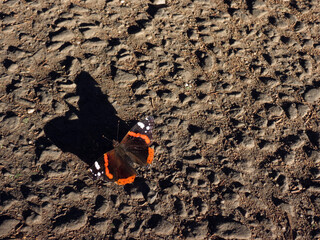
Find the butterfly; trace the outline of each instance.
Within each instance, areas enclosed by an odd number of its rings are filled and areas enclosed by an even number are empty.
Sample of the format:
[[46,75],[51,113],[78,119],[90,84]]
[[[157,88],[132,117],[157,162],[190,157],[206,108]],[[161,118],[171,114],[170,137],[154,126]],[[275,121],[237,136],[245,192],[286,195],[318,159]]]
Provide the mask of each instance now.
[[152,140],[152,131],[154,127],[154,118],[150,116],[136,123],[125,136],[120,143],[114,140],[113,143],[114,149],[107,152],[95,162],[93,164],[89,169],[91,175],[93,179],[100,179],[112,181],[120,185],[128,184],[134,182],[137,173],[134,167],[134,163],[143,166],[145,166],[152,163],[154,156],[154,149],[150,147]]

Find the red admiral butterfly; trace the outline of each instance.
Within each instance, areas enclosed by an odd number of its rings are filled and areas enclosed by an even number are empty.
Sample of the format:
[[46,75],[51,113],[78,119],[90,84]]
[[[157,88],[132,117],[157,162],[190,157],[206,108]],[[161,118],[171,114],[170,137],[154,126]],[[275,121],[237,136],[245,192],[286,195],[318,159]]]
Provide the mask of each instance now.
[[105,180],[110,180],[115,182],[119,185],[124,185],[133,182],[137,174],[133,167],[133,163],[144,166],[152,162],[154,155],[154,150],[150,148],[152,137],[152,131],[154,127],[154,118],[150,116],[138,122],[126,135],[120,143],[116,141],[113,142],[114,149],[106,153],[96,161],[95,161],[93,165],[89,170],[91,172],[91,176],[95,179],[101,178]]

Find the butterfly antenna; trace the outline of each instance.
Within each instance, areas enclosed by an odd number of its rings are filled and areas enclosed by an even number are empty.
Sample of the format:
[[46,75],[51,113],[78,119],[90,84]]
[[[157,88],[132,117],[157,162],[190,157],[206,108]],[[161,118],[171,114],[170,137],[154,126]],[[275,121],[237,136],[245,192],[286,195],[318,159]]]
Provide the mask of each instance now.
[[105,135],[102,135],[103,138],[111,142],[113,142],[112,139],[107,138]]
[[117,133],[117,141],[119,141],[119,128],[120,120],[118,120]]

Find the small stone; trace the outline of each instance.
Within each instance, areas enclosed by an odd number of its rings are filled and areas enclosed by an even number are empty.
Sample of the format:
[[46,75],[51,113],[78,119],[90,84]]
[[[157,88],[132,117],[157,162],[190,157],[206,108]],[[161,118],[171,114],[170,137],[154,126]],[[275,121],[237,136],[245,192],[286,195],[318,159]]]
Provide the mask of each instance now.
[[171,195],[176,195],[180,193],[181,192],[178,186],[176,185],[172,185],[171,187],[167,188],[168,193],[173,194]]
[[17,220],[8,218],[6,219],[5,220],[1,222],[0,227],[0,237],[4,237],[8,234],[11,233],[9,232],[15,228],[15,226],[20,222]]
[[28,108],[27,113],[30,114],[34,113],[35,109],[29,109]]
[[165,5],[166,4],[166,0],[155,0],[154,3],[154,5]]
[[78,120],[79,119],[78,115],[77,115],[74,113],[73,113],[69,116],[68,120],[70,121],[74,120]]
[[190,240],[193,239],[206,239],[208,232],[208,223],[209,222],[205,221],[202,223],[198,223],[200,224],[194,223],[193,229],[190,229],[190,231],[186,239]]
[[66,101],[67,102],[72,105],[75,106],[77,106],[78,103],[80,98],[79,96],[74,96],[67,98]]
[[134,74],[129,73],[121,70],[118,70],[114,79],[115,82],[124,82],[128,83],[133,82],[137,80],[137,76]]
[[315,89],[311,89],[307,91],[304,95],[305,102],[306,101],[310,103],[313,103],[317,101],[320,97],[320,89],[314,88]]
[[289,107],[288,112],[288,114],[290,119],[294,119],[297,118],[298,112],[298,111],[295,104],[293,104]]
[[59,102],[55,102],[53,105],[53,107],[56,113],[64,113],[62,112],[66,111],[65,106],[66,105],[64,105]]
[[5,118],[2,122],[3,126],[11,130],[11,131],[17,128],[18,126],[19,128],[20,122],[20,118],[16,116],[12,116],[12,117]]
[[40,162],[50,160],[56,160],[60,158],[61,152],[58,148],[52,146],[45,149],[41,154],[39,162],[40,160]]
[[134,199],[144,199],[142,192],[136,191],[135,191],[131,193],[131,198]]
[[305,105],[298,105],[297,108],[298,114],[302,117],[303,117],[308,113],[309,109],[309,107]]
[[68,30],[66,30],[62,32],[54,36],[53,36],[51,40],[54,42],[60,42],[60,41],[62,42],[71,41],[75,36],[73,32]]
[[216,228],[217,230],[216,235],[222,238],[227,239],[250,239],[251,237],[251,233],[248,228],[240,223],[236,222],[227,222],[219,224]]
[[162,220],[154,230],[157,235],[171,235],[174,229],[174,225],[168,221],[164,220]]
[[59,84],[59,87],[63,88],[64,90],[68,90],[68,89],[72,90],[76,89],[77,85],[74,83],[70,84],[66,84],[62,83],[64,84]]

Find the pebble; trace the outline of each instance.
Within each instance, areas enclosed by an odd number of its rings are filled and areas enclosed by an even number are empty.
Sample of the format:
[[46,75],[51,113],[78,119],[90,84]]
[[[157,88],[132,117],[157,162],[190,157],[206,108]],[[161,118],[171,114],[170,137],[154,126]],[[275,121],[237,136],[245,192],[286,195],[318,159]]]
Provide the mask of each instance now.
[[28,109],[27,112],[29,114],[31,114],[35,112],[35,109]]

